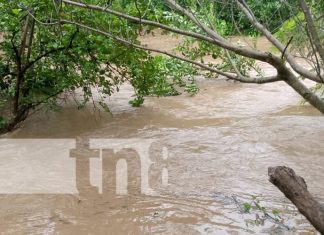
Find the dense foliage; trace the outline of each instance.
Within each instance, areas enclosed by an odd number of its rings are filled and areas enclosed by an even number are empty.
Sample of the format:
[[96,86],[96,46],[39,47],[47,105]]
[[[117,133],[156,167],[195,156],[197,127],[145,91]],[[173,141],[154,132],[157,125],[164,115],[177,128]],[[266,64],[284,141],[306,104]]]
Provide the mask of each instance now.
[[[246,2],[257,19],[264,25],[272,32],[277,31],[281,26],[283,22],[293,16],[295,12],[289,8],[296,1],[292,1],[272,0],[273,1],[265,0],[247,0]],[[222,4],[217,4],[215,11],[219,18],[227,22],[230,28],[232,33],[236,34],[238,31],[245,34],[254,35],[258,35],[259,33],[251,24],[250,22],[232,1],[222,1]]]
[[[92,101],[93,88],[97,88],[103,98],[97,103],[105,109],[109,111],[104,98],[119,90],[120,85],[127,81],[133,85],[136,96],[130,103],[135,106],[142,104],[144,96],[151,95],[161,96],[179,94],[174,88],[175,85],[185,87],[187,84],[180,78],[194,74],[196,70],[189,65],[182,62],[160,56],[154,57],[147,52],[124,46],[106,37],[65,24],[63,25],[53,24],[56,20],[56,10],[51,0],[38,1],[34,0],[26,0],[24,1],[10,1],[0,3],[0,24],[1,30],[4,34],[4,39],[1,43],[0,68],[0,82],[1,108],[4,112],[9,103],[9,115],[0,115],[0,129],[11,128],[17,123],[25,118],[30,110],[41,104],[55,107],[59,104],[57,97],[64,92],[70,93],[73,97],[75,93],[82,94],[83,99],[75,99],[79,107],[83,107],[87,102]],[[114,33],[136,43],[140,26],[132,25],[108,15],[62,6],[61,14],[68,18],[81,20],[90,25],[95,25],[99,28],[105,28]],[[136,9],[133,5],[121,1],[120,4],[115,4],[115,8],[126,10],[131,14]],[[102,4],[98,1],[88,1],[93,3]],[[192,86],[192,82],[188,82],[188,86]],[[189,89],[188,92],[197,92]]]

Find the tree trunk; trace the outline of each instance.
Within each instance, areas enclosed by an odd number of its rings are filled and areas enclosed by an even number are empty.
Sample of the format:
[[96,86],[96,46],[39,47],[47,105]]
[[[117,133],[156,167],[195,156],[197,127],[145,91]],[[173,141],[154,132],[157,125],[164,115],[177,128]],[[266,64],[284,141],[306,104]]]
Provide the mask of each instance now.
[[276,167],[268,167],[268,173],[270,182],[280,189],[285,195],[298,209],[321,234],[324,234],[324,206],[314,199],[307,189],[306,181],[301,177],[296,175],[294,171],[290,168],[283,166],[278,166]]

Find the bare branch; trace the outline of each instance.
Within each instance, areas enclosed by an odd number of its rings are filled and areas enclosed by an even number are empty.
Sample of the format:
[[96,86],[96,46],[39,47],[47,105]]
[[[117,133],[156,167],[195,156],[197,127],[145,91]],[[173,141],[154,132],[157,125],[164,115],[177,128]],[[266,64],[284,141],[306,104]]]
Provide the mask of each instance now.
[[42,25],[48,26],[52,25],[56,25],[60,23],[58,22],[51,22],[49,23],[43,22],[38,19],[37,19],[33,13],[34,12],[29,11],[31,10],[27,8],[25,9],[28,14],[38,23]]
[[279,76],[272,76],[263,78],[257,77],[253,77],[249,78],[241,76],[236,76],[233,74],[225,72],[222,71],[199,62],[182,57],[176,55],[162,50],[150,48],[140,45],[131,42],[119,37],[112,35],[114,34],[97,29],[91,27],[80,23],[66,20],[61,20],[62,23],[68,24],[72,24],[91,31],[104,35],[124,45],[139,49],[158,53],[166,55],[189,63],[197,66],[204,69],[224,76],[232,80],[241,81],[239,82],[248,83],[259,83],[257,84],[268,83],[282,80]]
[[[244,0],[235,0],[238,6],[245,15],[253,25],[253,26],[261,32],[282,54],[285,50],[285,47],[278,39],[274,37],[272,33],[261,24],[256,18]],[[291,54],[287,51],[286,51],[284,55],[287,60],[287,61],[296,72],[304,77],[314,81],[317,82],[322,83],[322,80],[316,75],[318,74],[313,73],[299,65]]]
[[192,21],[199,27],[204,31],[211,37],[218,40],[223,41],[225,41],[225,39],[218,34],[218,33],[211,29],[207,26],[198,20],[196,16],[178,4],[177,4],[175,0],[165,0],[165,1],[169,7],[174,9],[178,11],[187,17]]
[[229,54],[228,50],[225,50],[225,53],[227,58],[229,62],[233,68],[237,75],[237,76],[242,77],[243,77],[241,73],[237,67],[235,63],[231,57],[230,52]]
[[269,63],[278,69],[278,68],[282,68],[282,64],[280,58],[276,58],[276,57],[267,53],[254,50],[237,46],[225,40],[221,40],[216,38],[212,38],[201,34],[186,31],[174,28],[154,21],[146,20],[131,16],[109,9],[103,7],[76,2],[69,0],[62,0],[65,4],[79,7],[87,9],[105,12],[119,17],[130,21],[134,23],[149,25],[153,26],[172,32],[182,35],[187,36],[211,43],[215,45],[234,52],[242,56],[259,60],[264,62]]
[[323,64],[324,62],[324,49],[320,40],[312,15],[308,6],[305,0],[299,0],[299,4],[305,16],[305,18],[307,23],[307,27],[310,33],[311,37],[314,42],[315,47],[317,51],[321,58]]
[[286,46],[285,47],[283,52],[282,53],[281,59],[283,59],[287,50],[293,39],[293,35],[289,40]]

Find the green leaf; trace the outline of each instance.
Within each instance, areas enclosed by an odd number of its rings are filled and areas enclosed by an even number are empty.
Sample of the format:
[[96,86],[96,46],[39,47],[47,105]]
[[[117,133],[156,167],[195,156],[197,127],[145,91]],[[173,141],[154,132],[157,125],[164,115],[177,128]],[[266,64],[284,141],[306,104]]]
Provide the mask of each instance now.
[[16,15],[18,15],[21,11],[21,9],[12,9],[12,13]]
[[102,101],[99,102],[99,103],[102,108],[103,108],[105,112],[110,113],[111,113],[110,109],[108,105]]
[[280,218],[279,212],[280,213],[279,211],[274,209],[275,210],[272,210],[273,215]]
[[251,208],[251,205],[249,203],[245,202],[244,204],[243,202],[243,207],[244,213],[249,213]]

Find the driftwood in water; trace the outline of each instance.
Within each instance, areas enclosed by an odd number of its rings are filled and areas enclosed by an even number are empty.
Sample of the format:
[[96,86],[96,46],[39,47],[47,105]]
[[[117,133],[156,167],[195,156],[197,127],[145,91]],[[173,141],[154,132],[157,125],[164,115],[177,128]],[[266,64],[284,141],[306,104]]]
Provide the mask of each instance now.
[[276,167],[268,167],[268,173],[270,182],[280,189],[285,195],[298,209],[321,234],[324,234],[324,206],[314,199],[307,189],[306,181],[301,177],[295,174],[294,170],[290,168],[283,166],[278,166]]

